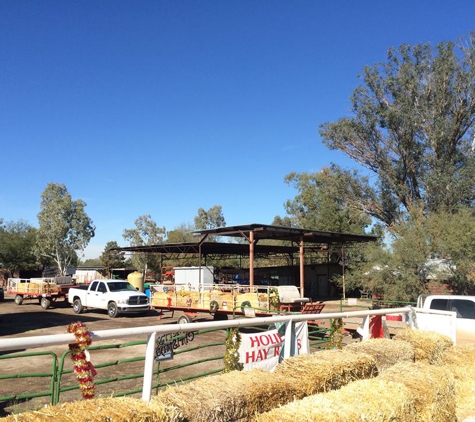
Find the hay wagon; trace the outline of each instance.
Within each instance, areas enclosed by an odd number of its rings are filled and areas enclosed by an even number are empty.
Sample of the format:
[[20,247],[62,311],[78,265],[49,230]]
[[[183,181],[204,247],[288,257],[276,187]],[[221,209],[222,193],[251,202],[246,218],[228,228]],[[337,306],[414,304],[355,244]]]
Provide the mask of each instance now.
[[150,286],[150,307],[159,311],[182,311],[183,315],[178,319],[178,323],[188,323],[200,313],[207,313],[213,315],[215,319],[226,319],[230,315],[245,315],[249,309],[257,316],[268,316],[279,311],[279,302],[278,287],[268,286],[244,286],[236,284],[217,284],[209,285],[203,284],[196,286],[189,284],[174,284],[168,285],[156,284]]
[[53,278],[33,278],[29,279],[13,278],[8,278],[7,293],[15,296],[14,300],[17,305],[21,305],[25,299],[37,299],[43,309],[48,309],[53,302],[60,297],[64,297],[65,293],[58,286]]

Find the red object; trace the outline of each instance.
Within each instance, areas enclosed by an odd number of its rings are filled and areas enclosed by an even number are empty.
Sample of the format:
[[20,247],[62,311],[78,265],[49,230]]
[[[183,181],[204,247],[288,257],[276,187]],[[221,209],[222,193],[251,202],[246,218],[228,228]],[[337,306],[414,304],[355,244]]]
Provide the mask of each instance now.
[[386,318],[387,321],[402,321],[402,316],[400,315],[387,315]]
[[172,303],[172,298],[168,297],[167,298],[167,307],[171,307]]
[[376,315],[371,318],[369,326],[370,330],[370,338],[384,338],[384,332],[382,324],[382,315]]

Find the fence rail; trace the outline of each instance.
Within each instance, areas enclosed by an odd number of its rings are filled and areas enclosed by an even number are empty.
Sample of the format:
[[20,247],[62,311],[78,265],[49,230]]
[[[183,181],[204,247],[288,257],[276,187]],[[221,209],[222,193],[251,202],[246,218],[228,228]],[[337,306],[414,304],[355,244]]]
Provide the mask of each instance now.
[[[161,362],[154,368],[153,350],[155,342],[155,337],[171,334],[192,332],[197,333],[204,333],[220,330],[227,330],[238,327],[253,327],[260,326],[267,327],[279,322],[288,323],[294,323],[302,321],[329,320],[330,324],[333,319],[362,318],[376,315],[397,314],[411,314],[412,307],[396,308],[313,314],[296,314],[217,321],[152,326],[148,327],[125,328],[97,331],[90,333],[95,344],[89,348],[90,351],[101,350],[107,351],[137,345],[145,345],[145,353],[139,357],[98,364],[97,368],[108,367],[122,363],[143,362],[143,371],[128,377],[114,377],[98,380],[97,386],[129,378],[142,378],[142,387],[114,393],[114,395],[123,395],[141,393],[144,400],[149,400],[152,390],[157,390],[171,382],[159,380],[159,375],[163,374],[195,364],[203,363],[208,359],[199,359],[193,362],[185,362],[160,369]],[[53,335],[31,337],[3,338],[0,344],[0,352],[14,351],[24,349],[31,351],[27,353],[2,354],[0,360],[19,357],[26,357],[47,354],[53,355],[52,372],[46,372],[0,376],[0,380],[31,376],[50,378],[49,391],[0,397],[0,402],[31,399],[31,398],[49,396],[51,404],[59,403],[61,393],[77,389],[77,385],[63,385],[63,375],[72,374],[71,370],[64,368],[65,357],[69,355],[69,351],[64,352],[59,361],[53,352],[35,352],[29,350],[51,346],[66,345],[77,342],[74,334],[57,334]],[[330,329],[320,326],[309,329],[309,342],[313,349],[324,347],[329,340],[324,338]],[[97,342],[114,339],[124,339],[143,336],[144,340],[131,342],[119,345],[103,344],[96,345]],[[224,346],[225,338],[223,341],[186,347],[176,353],[192,352],[205,347]],[[222,371],[218,369],[199,374],[192,374],[182,380],[195,378]],[[207,360],[222,360],[224,356],[219,355],[211,357]]]

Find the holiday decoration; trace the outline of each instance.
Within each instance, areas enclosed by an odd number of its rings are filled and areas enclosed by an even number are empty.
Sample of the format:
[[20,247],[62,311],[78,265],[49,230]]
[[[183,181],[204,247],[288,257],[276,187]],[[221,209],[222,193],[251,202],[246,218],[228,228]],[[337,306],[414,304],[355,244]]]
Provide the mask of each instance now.
[[226,349],[224,360],[224,367],[223,372],[225,373],[237,370],[241,371],[243,368],[243,364],[239,362],[239,352],[238,352],[241,342],[241,337],[238,328],[234,328],[230,330],[225,343]]
[[69,324],[66,332],[75,334],[76,343],[69,345],[74,366],[74,371],[77,377],[82,395],[84,399],[92,399],[94,396],[94,390],[95,390],[93,377],[97,374],[92,364],[88,359],[89,355],[86,349],[92,342],[91,334],[86,325],[80,322],[79,322]]
[[331,331],[329,335],[329,341],[326,347],[326,349],[331,349],[335,347],[339,348],[337,349],[342,349],[343,331],[343,322],[342,318],[336,318],[338,319],[334,319],[332,324],[331,325]]

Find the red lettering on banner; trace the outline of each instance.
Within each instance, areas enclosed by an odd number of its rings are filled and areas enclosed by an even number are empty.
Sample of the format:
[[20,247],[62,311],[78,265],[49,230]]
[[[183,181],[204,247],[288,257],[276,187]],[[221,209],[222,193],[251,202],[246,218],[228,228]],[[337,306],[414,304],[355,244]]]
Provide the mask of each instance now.
[[255,360],[255,351],[250,351],[252,352],[246,352],[246,354],[245,363],[248,364],[250,362],[254,362]]
[[254,336],[256,337],[250,337],[251,347],[260,346],[260,341],[259,336]]
[[251,348],[256,347],[267,346],[271,344],[277,344],[282,343],[282,339],[279,333],[275,333],[271,335],[266,335],[266,334],[254,336],[249,338]]
[[267,355],[268,351],[267,349],[261,349],[263,350],[259,350],[257,358],[259,359],[256,359],[261,361],[267,359]]
[[277,356],[281,355],[280,354],[280,346],[275,346],[274,349],[274,357]]
[[297,338],[297,346],[298,350],[300,350],[302,346],[301,341],[301,339],[299,338]]
[[273,334],[274,338],[273,344],[281,343],[283,341],[281,337],[278,332],[277,332]]

